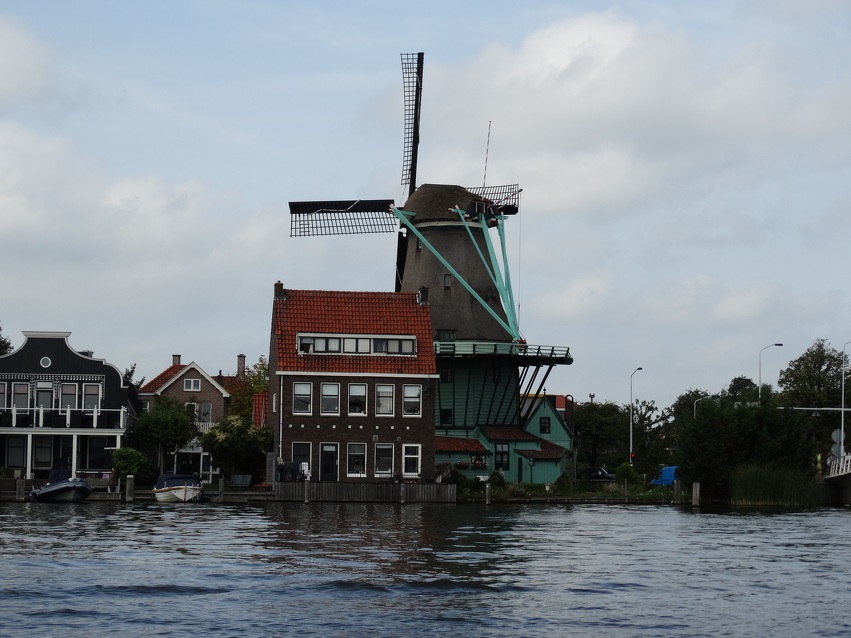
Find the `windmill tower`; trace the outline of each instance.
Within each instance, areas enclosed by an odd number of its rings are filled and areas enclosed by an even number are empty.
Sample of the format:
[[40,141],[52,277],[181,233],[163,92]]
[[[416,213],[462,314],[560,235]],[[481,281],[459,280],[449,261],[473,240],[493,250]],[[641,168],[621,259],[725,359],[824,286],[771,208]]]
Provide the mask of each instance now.
[[519,211],[519,187],[515,185],[471,187],[416,183],[423,72],[423,53],[402,55],[405,114],[402,185],[409,185],[408,199],[400,209],[392,199],[290,202],[291,236],[304,236],[398,232],[394,290],[420,293],[422,301],[430,305],[435,347],[441,378],[437,388],[438,415],[437,432],[463,436],[484,425],[520,425],[520,397],[523,392],[539,391],[554,365],[573,363],[567,347],[528,347],[519,330],[506,253],[504,222]]

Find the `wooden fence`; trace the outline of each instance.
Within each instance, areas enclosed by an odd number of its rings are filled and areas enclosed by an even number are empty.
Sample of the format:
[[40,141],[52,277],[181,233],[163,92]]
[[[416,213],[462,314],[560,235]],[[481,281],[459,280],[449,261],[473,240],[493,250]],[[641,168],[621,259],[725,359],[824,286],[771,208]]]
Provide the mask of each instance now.
[[275,487],[275,500],[291,502],[362,502],[408,503],[456,503],[456,485],[439,483],[416,484],[396,483],[360,483],[295,481],[297,482],[279,482]]

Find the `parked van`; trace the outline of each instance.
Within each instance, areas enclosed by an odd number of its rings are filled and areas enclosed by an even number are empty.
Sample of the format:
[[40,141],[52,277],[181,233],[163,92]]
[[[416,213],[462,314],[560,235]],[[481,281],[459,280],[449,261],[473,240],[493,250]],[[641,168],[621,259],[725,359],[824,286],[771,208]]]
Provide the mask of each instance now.
[[675,481],[680,481],[678,466],[669,466],[661,469],[659,473],[650,482],[651,485],[658,486],[672,486]]

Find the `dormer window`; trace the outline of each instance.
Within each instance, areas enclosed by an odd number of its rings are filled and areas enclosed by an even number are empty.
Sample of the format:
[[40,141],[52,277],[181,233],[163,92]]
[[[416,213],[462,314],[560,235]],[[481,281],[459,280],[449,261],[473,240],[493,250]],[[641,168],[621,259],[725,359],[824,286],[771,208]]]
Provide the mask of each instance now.
[[303,354],[313,354],[324,355],[333,354],[360,355],[375,355],[412,356],[416,355],[416,339],[412,336],[397,336],[343,335],[327,336],[303,334],[298,336],[298,353]]

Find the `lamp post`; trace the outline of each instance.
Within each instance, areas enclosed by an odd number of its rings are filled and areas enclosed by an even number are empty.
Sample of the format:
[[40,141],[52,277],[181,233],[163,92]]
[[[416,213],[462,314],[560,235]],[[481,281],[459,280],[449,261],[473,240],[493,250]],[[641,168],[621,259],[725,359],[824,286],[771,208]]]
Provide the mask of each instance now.
[[766,349],[773,347],[779,347],[783,345],[782,343],[774,343],[764,347],[760,350],[759,355],[759,365],[758,388],[758,400],[762,401],[761,400],[761,386],[762,388],[761,379],[761,358],[762,352]]
[[845,411],[845,391],[844,387],[845,385],[846,363],[845,365],[846,357],[845,350],[847,345],[851,344],[851,340],[843,345],[842,358],[842,371],[841,394],[841,418],[840,439],[839,443],[840,449],[840,454],[838,455],[840,458],[845,455],[844,444],[844,435],[845,427],[844,429]]
[[697,403],[702,400],[707,399],[718,399],[720,395],[709,395],[711,396],[701,397],[694,401],[694,417],[696,420],[696,413]]
[[629,425],[629,462],[631,466],[633,463],[633,377],[635,373],[643,369],[642,367],[637,367],[630,376],[630,388]]

